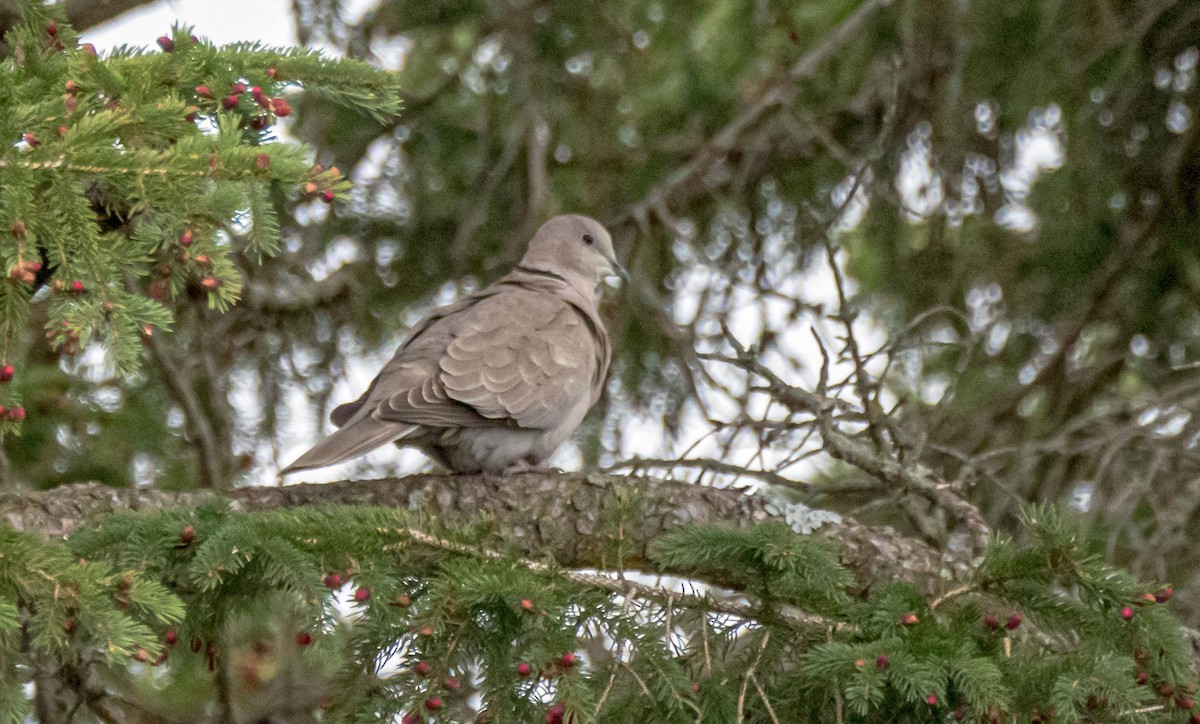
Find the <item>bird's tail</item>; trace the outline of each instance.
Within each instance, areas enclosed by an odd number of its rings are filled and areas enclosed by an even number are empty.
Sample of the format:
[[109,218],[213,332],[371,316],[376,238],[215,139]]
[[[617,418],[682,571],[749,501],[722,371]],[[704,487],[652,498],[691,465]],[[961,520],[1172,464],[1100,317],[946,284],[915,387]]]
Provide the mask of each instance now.
[[378,420],[370,416],[365,416],[357,421],[346,425],[326,438],[281,471],[280,476],[300,471],[314,469],[336,464],[358,457],[386,444],[401,439],[418,428],[414,425],[399,425]]

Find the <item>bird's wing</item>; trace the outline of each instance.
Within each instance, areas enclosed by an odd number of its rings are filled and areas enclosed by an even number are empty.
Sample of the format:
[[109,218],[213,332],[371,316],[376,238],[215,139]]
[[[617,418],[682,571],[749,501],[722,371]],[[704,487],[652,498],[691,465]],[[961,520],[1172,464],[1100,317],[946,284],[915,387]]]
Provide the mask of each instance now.
[[589,324],[575,307],[556,296],[537,291],[516,287],[486,298],[448,319],[455,333],[438,361],[439,373],[436,380],[422,387],[420,396],[409,390],[389,397],[374,414],[381,419],[407,422],[413,419],[413,410],[431,396],[443,409],[466,410],[487,421],[486,425],[513,424],[523,428],[549,429],[558,425],[571,414],[583,400],[589,400],[596,369],[597,341]]
[[489,419],[472,408],[450,396],[439,378],[439,369],[437,365],[423,361],[403,363],[389,372],[389,379],[380,388],[382,393],[393,393],[380,401],[374,408],[371,416],[375,419],[393,423],[412,424],[436,428],[469,427],[496,427],[499,421]]
[[479,293],[438,309],[419,323],[389,361],[357,400],[339,405],[330,414],[331,421],[339,427],[367,416],[376,411],[379,405],[394,395],[411,395],[412,423],[423,424],[469,426],[488,423],[465,407],[461,410],[444,409],[439,417],[435,412],[453,401],[431,385],[435,384],[438,370],[437,361],[453,333],[454,317],[486,297],[486,293]]
[[[331,413],[331,418],[340,428],[283,470],[281,474],[322,467],[350,460],[383,445],[420,433],[423,427],[476,426],[494,424],[466,406],[451,399],[440,389],[438,360],[453,334],[453,318],[479,301],[482,296],[473,296],[438,310],[422,321],[358,400],[340,406]],[[378,414],[382,404],[393,398],[408,401],[403,419],[385,419]]]

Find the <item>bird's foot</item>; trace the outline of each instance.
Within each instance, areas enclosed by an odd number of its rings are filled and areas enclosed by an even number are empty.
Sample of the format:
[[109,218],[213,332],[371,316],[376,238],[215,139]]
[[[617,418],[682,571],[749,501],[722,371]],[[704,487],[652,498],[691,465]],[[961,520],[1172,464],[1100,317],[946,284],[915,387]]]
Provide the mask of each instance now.
[[560,474],[563,472],[561,469],[543,464],[544,463],[525,460],[519,460],[506,468],[503,475],[508,475],[522,473],[551,473]]

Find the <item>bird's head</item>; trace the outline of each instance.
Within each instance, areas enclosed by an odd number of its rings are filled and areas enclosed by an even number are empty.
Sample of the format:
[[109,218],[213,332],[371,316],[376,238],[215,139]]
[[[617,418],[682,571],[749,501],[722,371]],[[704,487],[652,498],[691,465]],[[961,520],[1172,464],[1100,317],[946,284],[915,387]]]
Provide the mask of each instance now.
[[607,230],[596,220],[580,215],[560,215],[552,218],[543,224],[534,235],[521,262],[521,266],[588,282],[594,286],[607,276],[617,275],[628,280],[628,275],[624,268],[617,262],[611,237]]

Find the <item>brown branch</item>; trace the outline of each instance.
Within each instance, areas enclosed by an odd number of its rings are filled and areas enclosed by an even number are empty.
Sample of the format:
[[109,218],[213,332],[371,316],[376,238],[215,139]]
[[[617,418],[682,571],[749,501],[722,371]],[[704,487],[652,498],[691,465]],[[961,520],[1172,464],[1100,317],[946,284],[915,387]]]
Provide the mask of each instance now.
[[166,386],[170,395],[182,408],[187,424],[187,436],[195,445],[200,471],[200,484],[212,489],[221,489],[224,484],[224,476],[217,436],[194,391],[186,373],[157,337],[149,336],[145,338],[151,364]]
[[524,231],[532,232],[543,217],[543,211],[546,206],[548,191],[548,157],[551,135],[549,126],[546,121],[536,109],[531,109],[532,118],[528,129],[527,152],[527,196],[526,213],[523,227]]
[[[737,704],[737,722],[740,724],[744,721],[744,708],[748,687],[753,676],[755,670],[761,661],[769,643],[770,637],[770,630],[765,630],[763,634],[757,655],[754,661],[744,676]],[[764,702],[766,698],[764,695]]]
[[244,287],[239,305],[253,309],[253,314],[302,314],[311,315],[313,310],[349,302],[353,296],[357,285],[355,278],[357,270],[352,266],[344,266],[323,279],[317,280],[308,278],[288,286],[264,281],[255,281]]
[[526,113],[511,127],[499,157],[485,175],[477,196],[466,211],[450,244],[456,258],[464,258],[468,253],[473,236],[486,220],[490,204],[505,177],[516,161],[527,135],[526,131],[534,120],[533,114]]
[[[748,495],[742,490],[705,487],[670,481],[587,474],[525,473],[503,477],[420,474],[403,478],[239,489],[226,495],[241,510],[264,510],[318,504],[376,505],[424,511],[443,521],[476,521],[482,513],[494,522],[491,548],[514,551],[531,560],[550,558],[565,568],[605,568],[611,541],[605,521],[628,516],[630,498],[636,500],[637,519],[623,524],[623,568],[656,570],[647,553],[651,540],[682,524],[718,523],[741,527],[769,521],[787,522],[786,505],[765,496]],[[813,533],[838,542],[842,560],[863,590],[896,579],[910,582],[932,595],[945,588],[943,579],[966,574],[967,561],[946,557],[923,542],[902,536],[890,528],[869,528],[848,517],[818,526]],[[124,510],[173,506],[193,506],[216,496],[208,491],[177,492],[152,490],[120,491],[95,484],[81,484],[39,492],[0,493],[0,514],[18,529],[57,537],[71,533],[88,516]]]
[[1154,232],[1161,217],[1156,211],[1147,220],[1128,220],[1121,228],[1119,241],[1094,280],[1084,308],[1071,317],[1055,335],[1057,346],[1056,350],[1030,382],[1004,400],[993,406],[992,411],[976,426],[980,432],[966,448],[981,452],[1001,422],[1014,416],[1021,403],[1028,395],[1029,391],[1038,389],[1063,372],[1072,352],[1088,326],[1097,320],[1108,305],[1116,296],[1121,279],[1146,255],[1146,248],[1155,242]]
[[[155,0],[67,0],[64,4],[67,17],[73,28],[80,32],[108,21],[135,8],[151,4]],[[0,0],[0,33],[5,33],[15,26],[19,18],[16,0]]]
[[67,17],[74,29],[81,32],[87,29],[106,22],[120,15],[142,6],[152,4],[155,0],[67,0],[65,6]]
[[762,701],[773,724],[781,724],[777,716],[764,689],[755,675],[751,672],[750,679],[758,693]]
[[853,202],[872,167],[886,151],[885,145],[891,138],[895,125],[899,95],[898,82],[899,76],[895,73],[885,116],[868,158],[864,162],[850,166],[853,182],[845,197],[821,227],[820,232],[828,266],[834,282],[838,301],[837,313],[832,316],[838,320],[845,330],[844,345],[854,366],[854,387],[867,420],[867,431],[878,453],[882,454],[886,448],[881,430],[884,422],[879,403],[880,381],[873,383],[865,368],[865,362],[853,326],[858,313],[851,310],[842,273],[837,261],[837,252],[840,246],[833,232],[833,228]]
[[737,464],[709,458],[683,457],[672,459],[634,457],[603,468],[607,472],[622,470],[634,471],[654,469],[668,471],[679,469],[696,469],[722,475],[754,479],[768,484],[781,486],[804,494],[806,498],[829,494],[878,492],[883,489],[880,482],[869,480],[838,482],[827,481],[807,482],[795,480],[769,470],[747,468]]

